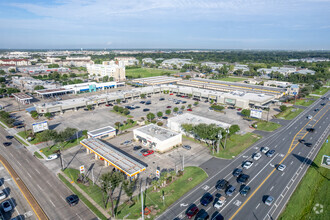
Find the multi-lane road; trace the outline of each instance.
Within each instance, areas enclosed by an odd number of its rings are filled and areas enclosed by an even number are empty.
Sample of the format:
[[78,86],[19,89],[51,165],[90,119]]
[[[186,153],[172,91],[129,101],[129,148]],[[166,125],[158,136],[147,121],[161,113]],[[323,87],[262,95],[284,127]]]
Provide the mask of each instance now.
[[[27,149],[14,139],[11,139],[12,145],[8,147],[4,147],[1,143],[0,149],[0,153],[11,165],[30,191],[46,214],[49,219],[67,219],[74,220],[89,219],[87,220],[97,219],[93,213],[80,201],[75,207],[70,207],[65,200],[67,196],[71,195],[72,193],[52,172],[30,153]],[[0,143],[7,142],[6,135],[9,135],[6,130],[0,127]]]
[[[330,129],[330,101],[319,99],[305,110],[297,117],[285,126],[274,132],[269,136],[263,139],[245,151],[224,167],[219,167],[219,171],[185,195],[171,206],[168,210],[158,217],[158,219],[182,219],[186,218],[185,213],[189,205],[196,204],[199,209],[205,209],[213,220],[216,216],[221,216],[225,219],[260,219],[265,220],[277,218],[285,206],[287,202],[309,166],[318,166],[313,161],[324,141],[328,137]],[[227,179],[230,184],[236,187],[236,193],[232,196],[227,198],[226,204],[222,208],[218,210],[214,208],[212,203],[205,207],[200,204],[201,197],[207,192],[211,193],[214,197],[217,193],[224,195],[224,191],[218,192],[215,188],[216,182],[221,179]],[[250,159],[254,162],[251,168],[243,171],[250,176],[247,183],[251,188],[249,193],[245,198],[239,194],[240,185],[232,174],[234,168],[241,168],[242,162]],[[267,157],[263,152],[261,158],[255,162],[251,157],[254,153],[259,152],[262,147],[268,147],[275,150],[274,157]],[[264,201],[268,194],[276,199],[271,206],[265,206]],[[276,169],[278,164],[286,165],[286,169],[283,172]],[[308,147],[298,141],[300,138],[313,145]],[[314,128],[315,132],[308,132],[306,128]],[[330,97],[330,92],[324,96]],[[313,119],[307,119],[310,114]]]

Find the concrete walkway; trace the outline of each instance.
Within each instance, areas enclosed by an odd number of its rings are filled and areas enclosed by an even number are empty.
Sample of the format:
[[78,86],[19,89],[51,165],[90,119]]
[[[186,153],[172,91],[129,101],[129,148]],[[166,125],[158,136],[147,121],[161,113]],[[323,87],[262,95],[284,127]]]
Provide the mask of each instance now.
[[9,128],[7,125],[0,121],[0,124],[4,127],[7,132],[13,136],[21,143],[32,153],[33,156],[35,151],[37,151],[43,158],[44,159],[48,158],[41,152],[40,151],[35,145],[31,144],[19,135],[15,128]]
[[90,202],[105,216],[109,219],[111,219],[111,217],[109,213],[104,210],[104,208],[103,208],[96,203],[90,196],[86,193],[72,180],[68,177],[66,175],[63,171],[60,171],[59,173],[77,189],[86,199]]

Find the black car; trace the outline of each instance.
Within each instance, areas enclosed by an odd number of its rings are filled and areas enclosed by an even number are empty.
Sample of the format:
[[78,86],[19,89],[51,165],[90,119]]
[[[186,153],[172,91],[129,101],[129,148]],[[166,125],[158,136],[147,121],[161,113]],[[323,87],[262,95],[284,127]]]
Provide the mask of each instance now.
[[132,109],[131,106],[125,106],[126,109]]
[[266,154],[267,157],[273,157],[274,153],[275,155],[275,150],[269,150]]
[[246,185],[242,185],[242,190],[241,188],[240,194],[243,196],[247,196],[247,195],[249,192],[251,188],[250,187]]
[[246,174],[242,174],[237,178],[237,182],[241,184],[245,184],[248,180],[250,176]]
[[3,145],[7,147],[11,145],[13,143],[9,142],[4,142]]
[[182,101],[182,104],[186,104],[187,102],[186,101]]
[[308,132],[312,132],[311,133],[315,131],[315,129],[313,128],[308,128],[306,129]]
[[144,109],[143,108],[143,112],[151,111],[149,110],[151,109],[146,109],[148,108]]
[[314,111],[316,112],[320,110],[318,109],[317,107]]
[[66,198],[66,200],[70,206],[74,206],[78,204],[79,200],[79,197],[78,196],[73,194],[74,195],[71,195]]
[[195,220],[205,220],[209,218],[209,216],[207,212],[203,209],[201,209],[197,214],[195,217]]
[[312,146],[312,143],[305,143],[305,146],[310,147]]
[[6,136],[7,139],[13,139],[15,137],[11,136]]
[[162,119],[168,119],[168,117],[167,116],[163,116]]
[[140,101],[141,104],[145,104],[145,101]]
[[147,153],[149,151],[147,149],[143,149],[139,152],[143,153]]
[[151,101],[148,101],[144,104],[146,105],[150,105],[151,103]]
[[241,173],[242,175],[243,170],[238,168],[236,168],[233,172],[233,176],[236,177],[238,177]]
[[207,194],[204,194],[200,201],[203,206],[207,206],[208,205],[213,201],[213,196],[209,193],[205,193]]
[[221,180],[219,180],[216,185],[216,189],[220,191],[221,189],[223,191],[224,190],[228,187],[229,183],[227,180],[223,179]]
[[134,146],[133,149],[135,151],[137,151],[141,149],[143,147],[139,146]]
[[136,106],[133,108],[137,109],[141,107],[140,106]]
[[160,98],[159,101],[164,101],[166,99],[164,98]]
[[325,106],[326,103],[321,103],[321,106]]
[[19,121],[16,121],[12,124],[15,126],[23,125],[23,123]]

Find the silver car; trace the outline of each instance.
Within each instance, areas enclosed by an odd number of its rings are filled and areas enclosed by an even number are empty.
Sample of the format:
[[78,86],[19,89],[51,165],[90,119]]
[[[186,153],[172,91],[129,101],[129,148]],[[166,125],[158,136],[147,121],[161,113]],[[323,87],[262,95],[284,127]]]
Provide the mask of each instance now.
[[268,196],[265,201],[265,203],[267,206],[271,206],[274,200],[274,197],[270,196]]

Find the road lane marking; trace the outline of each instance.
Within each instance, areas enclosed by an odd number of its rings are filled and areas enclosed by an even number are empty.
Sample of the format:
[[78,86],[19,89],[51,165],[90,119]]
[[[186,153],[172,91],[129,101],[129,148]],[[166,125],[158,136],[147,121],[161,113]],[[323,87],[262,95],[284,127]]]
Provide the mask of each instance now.
[[38,188],[42,191],[43,191],[41,187],[40,188],[39,184],[36,184]]
[[273,185],[270,189],[270,191],[272,191],[274,187]]
[[15,161],[21,166],[22,166],[20,162],[19,161]]
[[51,204],[52,204],[54,208],[56,207],[54,203],[50,200],[49,200]]
[[298,155],[302,154],[300,153],[302,152],[298,152]]
[[40,173],[36,168],[35,170],[39,175]]
[[27,174],[31,179],[32,177],[29,173],[28,171]]
[[293,163],[293,161],[291,161],[290,165],[294,164]]
[[261,205],[260,204],[259,202],[255,209],[259,209],[257,208]]
[[286,173],[283,172],[281,176],[282,176]]
[[[260,188],[270,177],[275,171],[277,169],[273,169],[272,171],[262,182],[252,193],[238,209],[229,219],[230,220],[232,220],[245,205],[254,195]],[[295,148],[299,143],[299,142],[295,144],[293,148],[292,149],[292,145],[293,145],[297,135],[300,132],[305,128],[307,124],[306,125],[302,127],[294,137],[292,141],[288,151],[284,158],[277,164],[281,164],[287,157]],[[314,125],[327,113],[329,109],[317,120],[317,121]],[[319,114],[320,111],[319,111],[315,116],[318,114]],[[307,133],[303,136],[304,137]],[[322,110],[324,107],[321,109]]]

